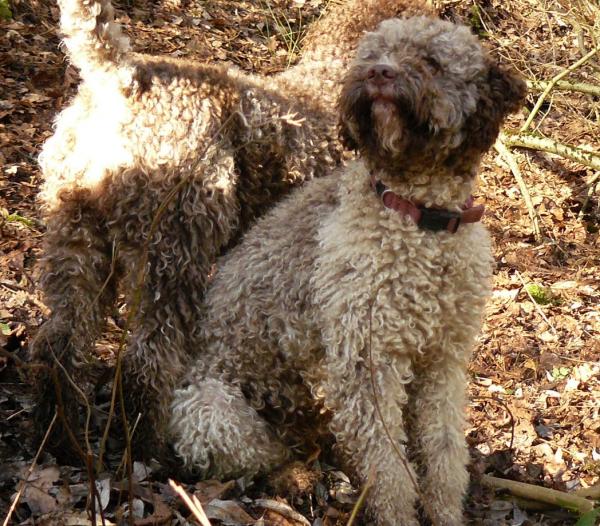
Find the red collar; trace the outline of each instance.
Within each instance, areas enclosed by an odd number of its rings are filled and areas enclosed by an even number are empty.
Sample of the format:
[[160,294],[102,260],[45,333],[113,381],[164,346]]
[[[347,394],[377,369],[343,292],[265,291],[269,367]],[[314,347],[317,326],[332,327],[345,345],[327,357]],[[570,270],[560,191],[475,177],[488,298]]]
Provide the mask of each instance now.
[[392,191],[382,182],[371,175],[371,185],[379,197],[386,208],[392,209],[405,216],[409,216],[419,227],[426,230],[437,231],[446,230],[451,233],[455,233],[461,223],[474,223],[480,221],[484,213],[484,205],[480,205],[474,206],[473,199],[471,195],[462,207],[462,212],[452,211],[446,209],[436,208],[426,208],[423,204],[414,203],[400,197]]

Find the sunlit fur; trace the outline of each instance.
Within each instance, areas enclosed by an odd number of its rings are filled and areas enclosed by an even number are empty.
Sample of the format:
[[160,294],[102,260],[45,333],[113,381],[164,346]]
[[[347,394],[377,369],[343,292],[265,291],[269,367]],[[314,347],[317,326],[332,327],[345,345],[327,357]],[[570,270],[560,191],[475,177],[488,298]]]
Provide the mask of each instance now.
[[[197,316],[212,262],[225,247],[234,244],[242,231],[291,188],[309,179],[328,173],[341,159],[333,105],[348,58],[362,33],[401,8],[403,3],[389,0],[357,0],[334,8],[311,29],[306,38],[307,54],[296,67],[274,77],[247,76],[235,68],[133,54],[115,19],[109,0],[60,0],[62,32],[70,61],[79,68],[83,80],[76,98],[57,117],[54,135],[45,143],[40,158],[44,181],[40,196],[46,227],[42,288],[52,313],[33,343],[33,358],[54,367],[57,357],[74,380],[82,385],[94,341],[101,332],[106,314],[115,308],[118,290],[124,290],[130,305],[146,245],[149,251],[144,281],[123,368],[124,391],[132,425],[139,412],[142,416],[135,433],[136,442],[150,439],[153,446],[142,451],[154,455],[160,450],[170,393],[195,344]],[[36,422],[42,437],[58,401],[48,369],[38,368]],[[61,374],[60,401],[68,426],[77,433],[78,407],[82,402]],[[61,418],[49,443],[57,454],[67,456],[69,445]],[[344,32],[342,38],[322,33],[334,27]],[[167,196],[176,188],[176,193],[168,203]]]
[[[326,419],[337,448],[363,485],[372,472],[375,484],[367,496],[368,512],[380,526],[418,526],[416,510],[418,495],[377,414],[374,390],[391,438],[410,460],[410,470],[419,483],[423,507],[435,526],[463,526],[462,503],[468,481],[464,415],[467,362],[479,329],[484,302],[489,292],[492,263],[489,237],[482,223],[462,224],[456,233],[425,231],[393,210],[386,209],[370,186],[371,172],[401,196],[458,211],[472,191],[479,160],[507,112],[516,110],[524,97],[524,82],[494,65],[467,29],[429,18],[404,20],[389,20],[364,38],[342,91],[340,115],[344,136],[360,153],[360,157],[332,177],[311,181],[257,222],[235,249],[218,261],[216,277],[207,291],[199,358],[173,397],[171,431],[174,448],[190,469],[221,478],[268,471],[291,456],[289,445],[297,440],[295,421],[312,413]],[[396,95],[381,100],[363,72],[370,65],[385,62],[401,71],[394,88]],[[273,424],[273,412],[288,416]],[[491,130],[483,140],[472,135]],[[373,126],[364,128],[365,112]]]

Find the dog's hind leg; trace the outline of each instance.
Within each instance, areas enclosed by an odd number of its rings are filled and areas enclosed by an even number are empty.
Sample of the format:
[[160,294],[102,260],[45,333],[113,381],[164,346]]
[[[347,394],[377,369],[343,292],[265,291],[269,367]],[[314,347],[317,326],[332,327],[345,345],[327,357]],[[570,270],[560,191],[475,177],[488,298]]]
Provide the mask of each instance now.
[[291,453],[275,436],[267,424],[247,402],[239,387],[228,384],[216,379],[204,379],[177,390],[173,401],[170,428],[175,451],[183,460],[187,468],[198,472],[203,476],[224,479],[267,472],[287,461]]
[[[141,283],[134,278],[130,286],[130,306],[136,305],[136,298],[140,298],[130,345],[124,359],[122,375],[129,425],[133,426],[138,415],[141,415],[134,436],[135,449],[142,453],[160,454],[166,439],[166,426],[169,419],[171,398],[197,344],[202,302],[212,266],[221,249],[229,240],[237,225],[239,210],[234,188],[229,182],[234,176],[232,156],[223,148],[215,152],[195,177],[191,177],[169,203],[155,203],[165,205],[169,211],[155,221],[156,229],[149,238],[140,233],[138,239],[130,242],[147,246],[148,256],[145,276]],[[133,269],[139,267],[139,259],[128,261]]]
[[63,202],[59,214],[54,214],[48,224],[42,284],[46,303],[52,312],[49,319],[43,324],[32,343],[31,356],[36,365],[35,387],[36,395],[34,418],[38,439],[43,436],[57,407],[61,417],[50,436],[49,448],[64,460],[72,460],[77,449],[72,439],[80,440],[79,409],[85,402],[72,386],[71,381],[83,387],[85,364],[90,362],[93,343],[101,330],[107,309],[114,304],[116,294],[114,280],[114,247],[106,232],[102,230],[102,221],[91,205],[87,206],[85,199],[75,199]]

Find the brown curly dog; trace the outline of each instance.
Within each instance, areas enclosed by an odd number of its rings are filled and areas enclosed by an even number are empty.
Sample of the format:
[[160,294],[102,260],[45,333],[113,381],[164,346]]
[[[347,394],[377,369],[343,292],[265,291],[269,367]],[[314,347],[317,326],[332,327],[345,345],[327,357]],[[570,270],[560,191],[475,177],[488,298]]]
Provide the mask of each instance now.
[[[303,415],[330,415],[328,426],[339,451],[363,484],[372,472],[376,477],[367,498],[371,516],[382,526],[417,526],[417,497],[435,526],[463,526],[462,503],[468,481],[464,418],[467,365],[490,287],[492,260],[489,236],[480,221],[483,210],[470,199],[481,156],[493,144],[505,115],[518,109],[525,96],[525,82],[494,64],[467,28],[427,17],[387,20],[363,39],[345,82],[340,101],[341,129],[347,143],[360,152],[360,158],[331,177],[311,181],[257,222],[240,244],[218,262],[216,275],[207,292],[199,358],[172,400],[171,434],[174,447],[187,466],[203,475],[225,478],[268,471],[291,457],[295,422]],[[268,418],[275,411],[289,415],[287,421],[275,424]]]
[[124,290],[129,306],[136,305],[122,375],[130,425],[141,414],[135,437],[138,441],[155,440],[152,452],[160,448],[172,390],[184,367],[197,338],[196,321],[211,266],[217,256],[264,211],[301,182],[327,173],[339,163],[341,150],[336,132],[333,104],[347,60],[363,31],[404,8],[403,3],[389,0],[354,1],[336,7],[313,26],[306,38],[306,53],[298,65],[272,78],[248,75],[232,68],[132,53],[116,22],[109,0],[61,0],[61,29],[71,62],[80,69],[83,82],[75,99],[58,116],[54,134],[44,145],[40,160],[45,181],[40,196],[47,226],[42,287],[52,313],[33,341],[33,358],[47,366],[40,368],[35,419],[41,437],[58,404],[64,417],[51,437],[52,450],[64,457],[71,456],[78,425],[81,404],[67,376],[84,389],[93,348],[107,314],[115,307],[118,292]]

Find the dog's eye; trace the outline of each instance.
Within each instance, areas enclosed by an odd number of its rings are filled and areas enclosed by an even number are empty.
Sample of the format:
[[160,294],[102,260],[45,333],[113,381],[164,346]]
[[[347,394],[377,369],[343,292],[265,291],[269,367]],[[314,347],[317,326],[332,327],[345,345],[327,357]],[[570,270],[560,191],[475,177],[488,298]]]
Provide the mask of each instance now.
[[442,68],[438,61],[433,58],[429,56],[426,56],[425,59],[426,62],[436,74],[442,71]]
[[360,54],[360,59],[363,60],[367,61],[371,61],[377,58],[377,53],[374,51],[364,51],[364,52]]

